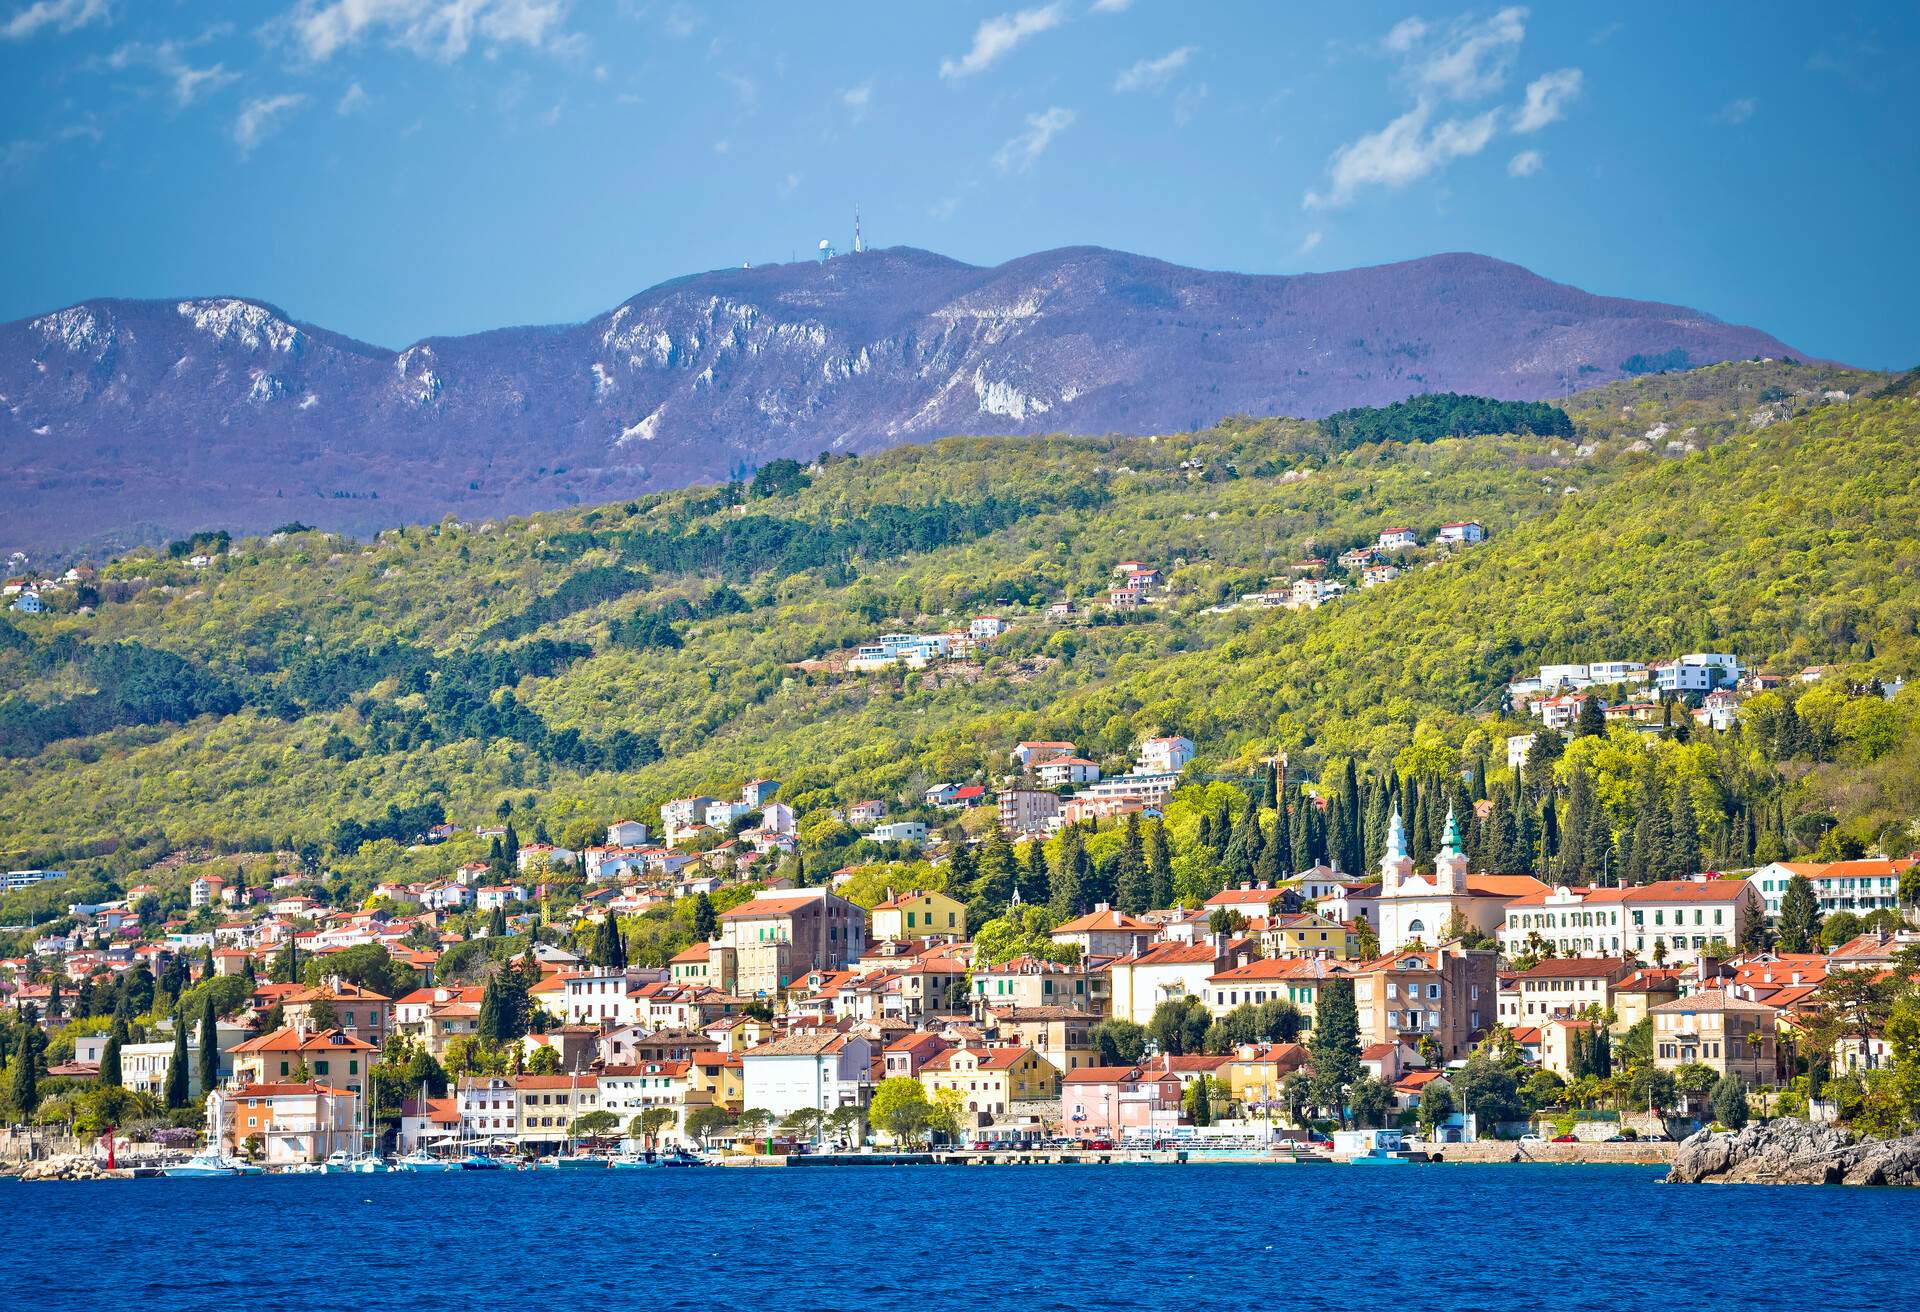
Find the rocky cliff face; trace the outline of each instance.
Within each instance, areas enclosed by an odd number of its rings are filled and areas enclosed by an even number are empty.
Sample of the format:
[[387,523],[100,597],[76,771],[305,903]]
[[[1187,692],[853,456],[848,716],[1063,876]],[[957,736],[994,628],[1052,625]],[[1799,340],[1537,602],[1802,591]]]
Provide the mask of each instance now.
[[1672,1183],[1842,1184],[1920,1186],[1920,1137],[1891,1140],[1861,1140],[1841,1130],[1797,1120],[1781,1119],[1765,1123],[1754,1122],[1735,1134],[1700,1132],[1678,1144],[1668,1181]]
[[909,248],[864,253],[827,262],[717,271],[662,284],[585,323],[428,339],[396,352],[350,340],[243,297],[89,302],[0,327],[0,449],[13,476],[0,550],[119,543],[200,528],[266,529],[290,520],[360,532],[452,513],[469,518],[613,498],[750,469],[774,457],[874,448],[950,434],[1166,432],[1206,425],[1229,413],[1310,416],[1442,389],[1534,400],[1618,377],[1632,367],[1791,353],[1775,338],[1679,307],[1595,296],[1482,256],[1451,255],[1331,274],[1267,278],[1199,271],[1111,251],[1077,247],[982,269]]

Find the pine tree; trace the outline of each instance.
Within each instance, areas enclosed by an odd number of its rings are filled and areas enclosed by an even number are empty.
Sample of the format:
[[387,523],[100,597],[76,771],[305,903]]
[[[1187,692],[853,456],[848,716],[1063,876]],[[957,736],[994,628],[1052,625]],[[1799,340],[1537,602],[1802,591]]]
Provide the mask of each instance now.
[[1347,1115],[1346,1092],[1362,1075],[1358,1037],[1358,1020],[1352,979],[1336,976],[1321,982],[1309,1048],[1312,1059],[1312,1090],[1315,1103],[1324,1110],[1336,1112],[1345,1124]]
[[184,1015],[176,1014],[174,1018],[174,1048],[169,1066],[165,1088],[166,1105],[170,1108],[181,1108],[186,1106],[190,1099],[190,1079],[188,1063],[187,1021]]
[[219,1049],[216,1014],[212,992],[208,991],[203,998],[199,1028],[198,1073],[203,1094],[212,1091],[218,1083]]
[[1148,848],[1148,864],[1151,906],[1156,909],[1172,907],[1175,893],[1170,845],[1164,822],[1155,822]]
[[1511,863],[1518,842],[1512,812],[1511,792],[1502,788],[1495,792],[1487,819],[1482,827],[1483,838],[1482,845],[1483,859],[1482,868],[1491,873],[1516,873]]
[[1377,870],[1384,853],[1390,817],[1388,789],[1377,778],[1370,780],[1364,829],[1363,861],[1361,870],[1349,873],[1363,873]]
[[1790,878],[1782,899],[1776,925],[1780,951],[1790,953],[1803,953],[1817,950],[1822,921],[1812,883],[1803,876],[1796,874]]
[[1589,694],[1583,698],[1574,726],[1574,738],[1605,734],[1604,708],[1597,696]]
[[508,1026],[502,1007],[498,977],[494,976],[485,983],[476,1021],[476,1037],[487,1043],[498,1043],[504,1040]]

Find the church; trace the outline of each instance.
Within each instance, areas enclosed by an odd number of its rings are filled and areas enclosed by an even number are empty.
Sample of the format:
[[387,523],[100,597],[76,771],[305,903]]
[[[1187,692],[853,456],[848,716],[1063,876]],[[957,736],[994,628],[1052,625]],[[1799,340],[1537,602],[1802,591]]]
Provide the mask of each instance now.
[[1456,918],[1489,938],[1496,938],[1509,902],[1548,886],[1528,875],[1470,875],[1454,813],[1449,810],[1440,851],[1436,855],[1433,876],[1416,875],[1398,810],[1391,816],[1375,913],[1377,935],[1383,953],[1391,953],[1416,942],[1428,947],[1439,946],[1446,929]]

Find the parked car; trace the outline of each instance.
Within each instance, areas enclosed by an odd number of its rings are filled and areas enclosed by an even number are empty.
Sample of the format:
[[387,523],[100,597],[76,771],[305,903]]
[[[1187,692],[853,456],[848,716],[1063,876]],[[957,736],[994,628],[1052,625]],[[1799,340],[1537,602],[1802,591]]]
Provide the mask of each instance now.
[[994,1146],[988,1141],[984,1140],[977,1140],[970,1145],[971,1151],[980,1152],[990,1151]]
[[1615,1133],[1602,1140],[1603,1143],[1624,1143],[1633,1141],[1632,1137],[1628,1135],[1620,1133]]
[[1097,1151],[1104,1150],[1111,1150],[1115,1147],[1112,1141],[1105,1139],[1092,1139],[1084,1141],[1082,1145],[1084,1149]]
[[1526,1144],[1538,1144],[1545,1143],[1546,1139],[1542,1136],[1536,1133],[1527,1133],[1520,1136],[1519,1143]]
[[1575,1135],[1571,1133],[1566,1133],[1554,1136],[1551,1142],[1556,1143],[1575,1143],[1579,1141]]

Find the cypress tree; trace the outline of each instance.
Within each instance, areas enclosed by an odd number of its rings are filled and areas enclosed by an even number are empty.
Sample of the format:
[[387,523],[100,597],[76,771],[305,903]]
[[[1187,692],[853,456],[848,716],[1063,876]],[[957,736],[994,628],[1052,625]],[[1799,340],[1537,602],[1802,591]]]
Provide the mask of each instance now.
[[1672,853],[1669,875],[1673,878],[1684,878],[1693,873],[1699,864],[1701,843],[1696,816],[1689,790],[1683,781],[1676,785],[1670,824]]
[[208,991],[203,998],[199,1028],[198,1070],[202,1094],[212,1091],[218,1083],[219,1048],[216,1015],[212,993]]
[[1212,837],[1215,859],[1224,859],[1233,834],[1233,819],[1228,801],[1223,798],[1215,809],[1213,817]]
[[1151,888],[1138,812],[1128,813],[1124,842],[1117,863],[1115,878],[1115,905],[1128,915],[1137,915],[1148,909],[1151,901]]
[[1043,843],[1037,840],[1028,844],[1023,874],[1018,881],[1017,886],[1022,903],[1031,906],[1043,905],[1048,899],[1048,872]]
[[165,1088],[165,1097],[167,1108],[179,1108],[186,1106],[190,1099],[189,1059],[187,1037],[188,1022],[184,1014],[176,1013],[173,1026],[174,1034],[174,1048],[169,1066]]
[[1158,822],[1154,825],[1148,849],[1148,863],[1151,906],[1156,909],[1172,907],[1175,895],[1170,846],[1164,822]]
[[1211,852],[1214,846],[1213,839],[1213,824],[1211,812],[1202,812],[1199,821],[1197,839],[1197,844],[1200,849]]
[[1311,865],[1312,840],[1310,818],[1314,808],[1310,799],[1303,793],[1296,793],[1289,801],[1289,839],[1288,846],[1293,865],[1296,870]]
[[1339,793],[1342,824],[1341,837],[1338,846],[1340,868],[1350,873],[1357,873],[1365,864],[1362,803],[1358,786],[1355,762],[1351,755],[1345,761]]
[[37,1108],[40,1100],[38,1088],[38,1057],[37,1046],[41,1036],[36,1028],[23,1021],[17,1028],[13,1048],[11,1098],[16,1109],[23,1117],[28,1116]]
[[[696,896],[693,915],[693,931],[697,939],[703,942],[711,941],[717,933],[717,916],[710,896],[704,891]],[[967,850],[965,844],[961,846],[955,855]]]
[[1262,791],[1259,803],[1262,808],[1271,809],[1276,808],[1279,788],[1276,769],[1273,761],[1269,760],[1264,771]]
[[1283,781],[1276,796],[1275,805],[1276,814],[1272,841],[1269,846],[1271,850],[1270,865],[1283,872],[1282,878],[1300,869],[1299,853],[1293,842],[1292,823],[1292,812],[1295,808],[1290,789]]
[[99,1076],[101,1084],[107,1086],[119,1086],[123,1081],[121,1052],[123,1041],[117,1025],[115,1031],[111,1033],[102,1051]]
[[1048,902],[1049,912],[1055,924],[1063,923],[1079,914],[1087,862],[1082,838],[1078,825],[1070,825],[1063,829],[1050,885]]
[[1589,694],[1583,698],[1575,723],[1573,736],[1577,738],[1605,733],[1604,709],[1597,696]]

